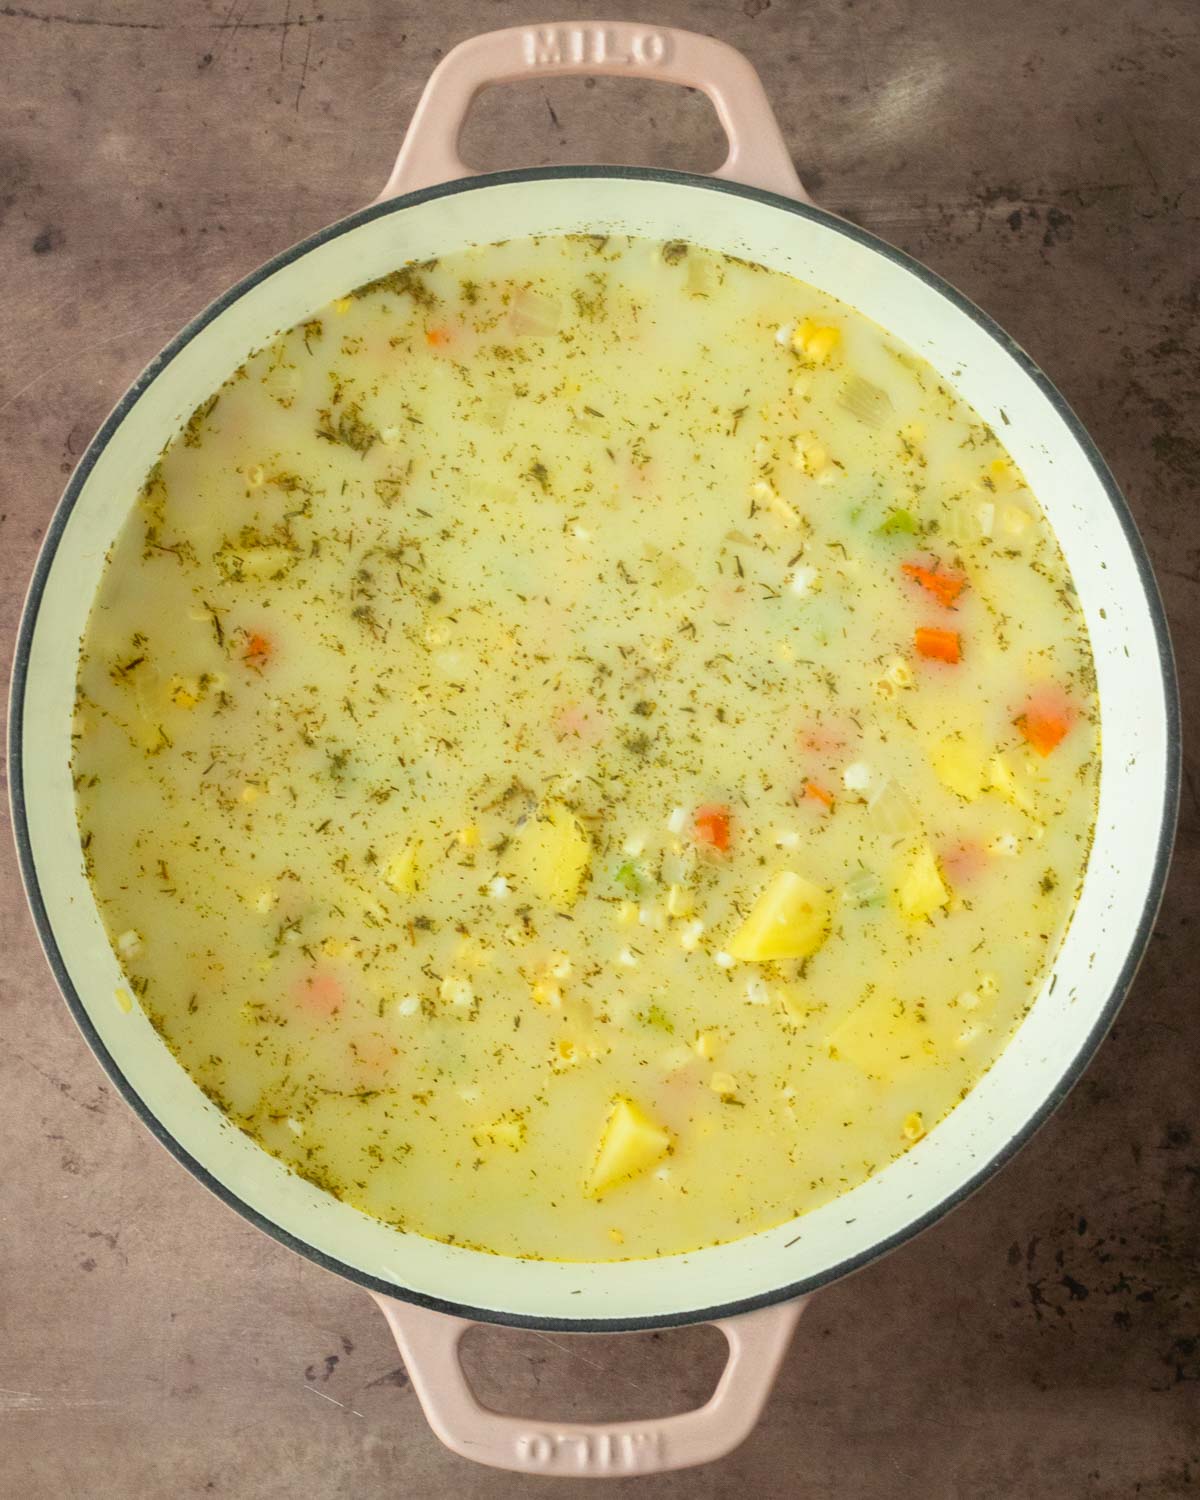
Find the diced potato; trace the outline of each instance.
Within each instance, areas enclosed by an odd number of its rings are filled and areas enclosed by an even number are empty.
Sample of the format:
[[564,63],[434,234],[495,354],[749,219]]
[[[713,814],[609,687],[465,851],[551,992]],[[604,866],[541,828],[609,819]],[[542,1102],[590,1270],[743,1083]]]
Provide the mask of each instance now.
[[1008,504],[1000,512],[1000,528],[1005,537],[1015,539],[1024,537],[1033,524],[1033,517],[1029,510],[1020,505]]
[[198,679],[173,676],[168,685],[168,692],[172,702],[178,707],[190,710],[195,707],[203,695],[203,690]]
[[517,842],[516,870],[536,898],[557,909],[569,909],[579,897],[591,858],[591,844],[580,823],[564,805],[551,803],[544,806],[522,831]]
[[932,751],[931,760],[935,774],[945,787],[968,801],[975,801],[982,795],[985,785],[986,746],[982,734],[974,730],[958,730],[939,740]]
[[825,1009],[824,1003],[816,1000],[798,982],[774,985],[771,994],[777,1002],[786,1025],[793,1030],[804,1026]]
[[399,894],[416,894],[420,888],[420,875],[419,860],[420,840],[412,840],[388,859],[384,867],[383,880],[392,890]]
[[587,1188],[589,1196],[598,1197],[620,1183],[651,1168],[671,1149],[671,1138],[668,1132],[657,1125],[632,1101],[626,1098],[617,1098],[605,1126]]
[[720,286],[722,278],[718,274],[716,265],[710,253],[693,246],[689,250],[686,258],[687,270],[685,280],[685,290],[691,297],[709,297]]
[[537,979],[531,986],[531,997],[534,1003],[553,1009],[560,1009],[562,1005],[562,992],[558,983],[549,979]]
[[1016,772],[1007,757],[1001,752],[990,758],[987,764],[986,781],[987,789],[995,791],[1008,802],[1024,811],[1033,811],[1034,801],[1029,789],[1021,784]]
[[982,477],[982,482],[985,487],[997,492],[1010,492],[1018,488],[1022,483],[1020,475],[1010,461],[1005,458],[997,458],[989,464]]
[[524,1145],[526,1137],[526,1127],[524,1119],[516,1112],[509,1112],[493,1122],[476,1128],[471,1135],[476,1146],[506,1147],[513,1150],[518,1150]]
[[296,559],[292,551],[285,547],[273,545],[262,545],[246,548],[236,554],[236,564],[242,576],[254,579],[270,579],[288,571]]
[[949,903],[950,894],[942,878],[934,855],[928,844],[922,843],[904,859],[899,869],[896,887],[897,905],[904,916],[912,920],[921,920]]
[[818,950],[827,935],[830,913],[830,898],[825,890],[792,871],[781,871],[761,894],[746,921],[729,943],[727,951],[736,959],[758,961],[807,957]]
[[838,1059],[847,1061],[871,1077],[891,1081],[909,1070],[926,1065],[936,1058],[936,1048],[929,1034],[929,1028],[913,1008],[875,998],[861,1003],[828,1036],[829,1045]]
[[678,918],[690,915],[693,909],[693,900],[691,892],[685,887],[678,885],[671,885],[668,890],[666,908],[669,916]]
[[804,433],[793,438],[793,466],[810,476],[815,476],[828,466],[830,461],[828,452],[823,443],[812,433]]

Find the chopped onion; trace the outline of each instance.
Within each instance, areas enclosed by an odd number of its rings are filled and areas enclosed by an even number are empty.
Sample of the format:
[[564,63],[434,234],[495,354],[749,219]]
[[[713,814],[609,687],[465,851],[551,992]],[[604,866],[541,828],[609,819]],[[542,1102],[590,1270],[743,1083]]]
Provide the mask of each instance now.
[[919,826],[919,821],[912,803],[905,791],[894,780],[886,779],[868,799],[868,810],[885,833],[896,836],[908,833]]
[[878,429],[894,407],[887,392],[858,375],[851,375],[838,397],[838,404],[868,426]]
[[525,288],[518,291],[513,297],[509,307],[508,320],[511,331],[518,336],[544,337],[555,332],[559,326],[562,309],[558,299],[548,297],[529,288]]
[[881,880],[873,871],[862,869],[849,879],[842,889],[842,901],[849,905],[862,908],[882,905],[884,897],[884,888]]

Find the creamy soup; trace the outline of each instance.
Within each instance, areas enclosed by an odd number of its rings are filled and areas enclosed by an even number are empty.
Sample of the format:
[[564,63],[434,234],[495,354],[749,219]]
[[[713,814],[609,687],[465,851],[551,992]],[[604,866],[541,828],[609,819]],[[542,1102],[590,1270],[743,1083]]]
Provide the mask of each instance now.
[[489,246],[396,271],[339,299],[246,360],[159,457],[111,553],[82,647],[74,760],[83,851],[99,908],[127,979],[117,1003],[141,1006],[189,1075],[230,1120],[302,1176],[384,1222],[507,1255],[603,1260],[681,1252],[777,1225],[857,1185],[934,1129],[997,1057],[1045,980],[1073,908],[1090,848],[1099,765],[1098,716],[1088,638],[1067,567],[1036,501],[995,433],[923,361],[863,316],[788,276],[683,243],[561,236]]

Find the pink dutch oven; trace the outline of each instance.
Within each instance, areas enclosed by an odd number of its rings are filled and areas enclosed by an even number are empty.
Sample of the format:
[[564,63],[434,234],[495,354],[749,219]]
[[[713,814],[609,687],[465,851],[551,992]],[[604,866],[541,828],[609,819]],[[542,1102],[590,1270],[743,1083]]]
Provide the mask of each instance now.
[[[896,1246],[955,1206],[1012,1155],[1066,1095],[1115,1016],[1147,942],[1166,875],[1177,802],[1180,754],[1177,691],[1168,633],[1149,563],[1126,506],[1094,445],[1052,384],[993,322],[935,275],[875,237],[814,206],[801,186],[755,71],[737,51],[699,35],[632,24],[566,24],[481,35],[450,52],[430,78],[386,187],[377,202],[276,257],[206,309],[150,364],[107,419],[72,476],[38,560],[20,631],[11,702],[11,797],[23,879],[47,957],[77,1022],[115,1084],[161,1142],[220,1198],[281,1242],[370,1290],[390,1323],[431,1427],[450,1449],[483,1463],[533,1473],[604,1477],[666,1470],[715,1460],[743,1440],[757,1421],[808,1294]],[[576,1264],[521,1261],[445,1245],[388,1227],[312,1187],[227,1123],[173,1059],[142,1013],[121,1014],[112,997],[122,980],[83,871],[70,779],[70,733],[77,649],[104,559],[149,465],[192,409],[256,348],[346,290],[403,264],[497,239],[562,232],[619,233],[689,241],[765,263],[843,299],[908,343],[999,431],[1040,497],[1067,555],[1092,638],[1101,699],[1104,759],[1097,830],[1077,914],[1050,977],[1008,1049],[964,1102],[912,1150],[863,1185],[800,1219],[727,1245],[646,1262]],[[492,82],[561,74],[631,74],[704,90],[729,137],[729,156],[713,177],[615,166],[532,169],[471,177],[457,155],[458,134],[474,94]],[[729,1342],[729,1362],[709,1403],[684,1415],[607,1425],[535,1423],[482,1408],[464,1380],[456,1350],[475,1321],[596,1334],[709,1321]]]

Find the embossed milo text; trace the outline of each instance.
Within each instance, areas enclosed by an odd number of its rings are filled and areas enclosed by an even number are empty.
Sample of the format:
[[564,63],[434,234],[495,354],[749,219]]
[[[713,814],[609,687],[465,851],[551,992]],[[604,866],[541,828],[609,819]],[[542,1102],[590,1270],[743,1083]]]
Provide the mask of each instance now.
[[611,29],[599,26],[569,26],[529,29],[523,37],[525,63],[532,67],[552,67],[565,64],[622,65],[650,67],[661,65],[670,59],[671,39],[664,33],[652,30],[634,31],[619,39]]
[[515,1440],[516,1452],[522,1462],[532,1467],[559,1468],[563,1461],[578,1472],[635,1472],[650,1465],[660,1457],[661,1435],[657,1430],[579,1433],[545,1431],[520,1433]]

